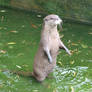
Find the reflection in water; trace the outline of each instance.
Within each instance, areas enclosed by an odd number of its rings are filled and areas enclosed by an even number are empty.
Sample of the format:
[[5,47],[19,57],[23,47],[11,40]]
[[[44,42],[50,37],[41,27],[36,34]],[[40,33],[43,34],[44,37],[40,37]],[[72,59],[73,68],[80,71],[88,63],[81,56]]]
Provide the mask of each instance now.
[[84,88],[86,86],[92,85],[92,80],[86,77],[88,76],[86,74],[88,70],[88,67],[77,66],[72,68],[70,67],[63,68],[58,66],[56,66],[55,70],[54,68],[54,73],[53,74],[56,80],[57,81],[55,82],[60,84],[60,86],[56,87],[61,90],[62,88],[62,90],[66,90],[66,92],[71,92],[69,90],[69,86],[71,89],[72,85],[75,91],[74,92],[78,89],[79,89],[81,90],[77,92],[82,92],[83,91],[82,88]]

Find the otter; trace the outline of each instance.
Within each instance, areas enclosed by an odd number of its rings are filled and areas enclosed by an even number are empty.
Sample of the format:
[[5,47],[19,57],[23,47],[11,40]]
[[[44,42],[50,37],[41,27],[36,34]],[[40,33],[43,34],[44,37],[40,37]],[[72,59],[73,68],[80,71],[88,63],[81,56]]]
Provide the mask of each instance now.
[[43,25],[42,28],[43,26],[41,33],[41,38],[38,50],[34,59],[33,74],[33,75],[37,80],[41,82],[42,81],[47,77],[49,73],[53,71],[53,69],[56,65],[56,58],[58,54],[59,50],[60,49],[64,49],[70,56],[71,54],[70,52],[60,39],[60,37],[57,29],[57,25],[61,25],[62,27],[62,21],[58,15],[51,14],[51,15],[46,16],[43,21]]
[[31,76],[35,77],[37,81],[42,82],[47,76],[48,78],[48,74],[52,72],[54,67],[56,66],[56,60],[59,50],[60,49],[64,49],[70,56],[71,54],[70,52],[60,39],[60,37],[57,29],[57,25],[63,26],[62,25],[62,19],[60,19],[60,17],[58,15],[52,14],[47,16],[43,19],[43,24],[41,33],[41,37],[38,49],[34,59],[33,70],[33,72],[29,72],[17,71],[10,71],[13,73],[24,76]]

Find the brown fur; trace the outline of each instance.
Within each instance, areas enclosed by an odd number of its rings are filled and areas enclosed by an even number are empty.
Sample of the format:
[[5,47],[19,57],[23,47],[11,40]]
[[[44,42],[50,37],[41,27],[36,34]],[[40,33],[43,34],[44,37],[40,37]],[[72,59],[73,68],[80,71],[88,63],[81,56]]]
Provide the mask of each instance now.
[[[41,34],[41,38],[38,50],[34,59],[33,74],[33,75],[38,81],[42,81],[47,77],[49,73],[53,71],[53,69],[56,65],[56,58],[58,54],[59,49],[60,47],[63,48],[62,44],[60,43],[62,43],[60,39],[59,34],[57,30],[57,25],[58,24],[54,25],[55,23],[53,22],[57,21],[53,19],[55,18],[57,19],[58,17],[58,21],[61,20],[57,15],[50,15],[46,17],[45,16],[43,27]],[[46,54],[44,49],[47,48],[48,48],[51,56],[52,58],[52,62],[49,62],[48,57]],[[51,17],[53,21],[54,20],[52,23],[54,24],[51,25],[47,25],[49,24],[44,22],[47,21],[51,20],[50,19]]]
[[32,76],[36,78],[39,82],[43,81],[47,76],[48,78],[48,74],[53,71],[53,69],[56,65],[56,60],[58,53],[58,52],[60,48],[66,50],[67,53],[70,54],[69,50],[68,50],[60,39],[59,34],[57,30],[57,25],[62,23],[62,21],[57,15],[51,14],[53,15],[49,15],[44,18],[43,28],[41,34],[41,38],[38,50],[34,59],[33,72],[29,72],[17,71],[12,71],[13,73],[24,76]]

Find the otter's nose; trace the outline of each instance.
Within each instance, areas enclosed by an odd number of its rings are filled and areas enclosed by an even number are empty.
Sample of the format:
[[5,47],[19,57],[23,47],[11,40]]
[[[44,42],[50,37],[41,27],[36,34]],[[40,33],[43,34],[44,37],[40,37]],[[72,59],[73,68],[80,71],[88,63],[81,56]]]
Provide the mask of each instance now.
[[60,18],[59,21],[60,19],[60,24],[63,24],[63,22]]
[[58,19],[57,20],[57,24],[62,24],[62,20],[60,18]]

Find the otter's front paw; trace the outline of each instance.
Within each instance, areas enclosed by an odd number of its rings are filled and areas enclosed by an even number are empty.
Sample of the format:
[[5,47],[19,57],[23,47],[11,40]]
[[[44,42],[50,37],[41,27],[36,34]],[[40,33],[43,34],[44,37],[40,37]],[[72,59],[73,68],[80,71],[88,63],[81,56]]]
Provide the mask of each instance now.
[[50,63],[52,63],[53,59],[52,61],[52,57],[48,57],[49,64]]

